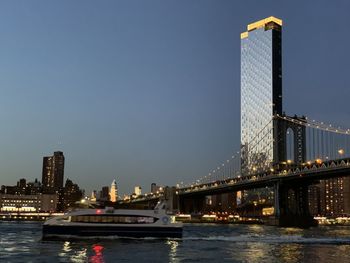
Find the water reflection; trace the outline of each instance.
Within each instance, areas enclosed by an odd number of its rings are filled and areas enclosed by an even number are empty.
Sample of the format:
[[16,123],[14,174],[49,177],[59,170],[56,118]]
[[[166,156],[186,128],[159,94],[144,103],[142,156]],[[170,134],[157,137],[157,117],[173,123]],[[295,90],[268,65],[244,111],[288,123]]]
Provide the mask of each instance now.
[[89,262],[96,263],[102,263],[106,262],[104,260],[103,253],[104,247],[102,245],[98,244],[94,244],[92,247],[92,251],[93,250],[95,254],[91,256],[90,255]]
[[[314,244],[309,247],[306,253],[306,254],[308,258],[312,256],[312,258],[313,262],[323,263],[334,262],[349,262],[349,256],[348,251],[349,247],[348,245],[344,246],[338,246],[335,250],[334,246],[330,245]],[[344,248],[343,252],[340,251]],[[339,255],[343,255],[344,256],[339,256]]]
[[166,243],[168,244],[170,248],[169,257],[169,262],[173,263],[178,262],[180,261],[177,258],[177,248],[179,244],[179,242],[174,240],[168,240]]
[[322,226],[318,228],[323,230],[322,231],[326,236],[341,237],[349,237],[349,228],[347,227],[338,226],[334,227],[326,227]]
[[57,255],[60,257],[66,259],[64,258],[69,258],[71,262],[86,262],[87,256],[87,249],[83,247],[74,247],[71,242],[67,241],[63,243],[63,246],[61,252]]
[[256,263],[264,262],[265,259],[266,261],[267,255],[266,256],[268,247],[264,244],[260,243],[246,243],[240,254],[237,254],[237,250],[235,248],[235,253],[231,253],[232,260],[236,260],[246,262],[253,262],[251,263],[258,262]]
[[287,244],[279,247],[278,251],[275,252],[275,255],[279,257],[277,258],[280,258],[282,262],[291,262],[289,263],[298,262],[303,262],[304,253],[303,248],[303,246],[299,244]]
[[262,225],[247,225],[247,229],[248,228],[250,232],[259,233],[264,232],[264,229]]
[[70,252],[71,251],[70,242],[67,241],[63,243],[62,251],[59,254],[60,257],[66,257]]
[[287,227],[289,228],[284,228],[280,229],[281,233],[281,234],[285,235],[298,236],[304,235],[306,231],[307,230],[299,228],[295,228]]

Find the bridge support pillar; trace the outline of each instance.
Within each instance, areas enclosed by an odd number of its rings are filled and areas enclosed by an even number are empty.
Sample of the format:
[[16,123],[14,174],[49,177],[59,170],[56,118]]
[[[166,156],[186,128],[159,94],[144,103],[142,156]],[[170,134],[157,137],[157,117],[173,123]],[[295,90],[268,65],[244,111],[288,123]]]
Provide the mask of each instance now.
[[309,212],[308,201],[308,185],[288,185],[277,182],[274,187],[275,199],[275,211],[274,216],[270,217],[266,220],[266,224],[287,227],[300,227],[305,228],[317,225],[317,221],[313,219]]

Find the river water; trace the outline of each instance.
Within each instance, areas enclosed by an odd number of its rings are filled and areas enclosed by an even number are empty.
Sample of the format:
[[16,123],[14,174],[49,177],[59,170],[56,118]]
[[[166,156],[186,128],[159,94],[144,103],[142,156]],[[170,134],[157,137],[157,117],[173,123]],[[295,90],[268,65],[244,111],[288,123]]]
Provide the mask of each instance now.
[[190,225],[185,225],[183,239],[155,239],[151,238],[141,239],[120,238],[108,239],[91,239],[68,241],[41,241],[41,223],[35,222],[10,222],[0,221],[0,262],[92,262],[96,263],[107,262],[311,262],[315,263],[330,262],[350,262],[350,226],[334,226],[330,227],[324,226],[309,229],[281,228],[259,225],[214,225],[210,224]]

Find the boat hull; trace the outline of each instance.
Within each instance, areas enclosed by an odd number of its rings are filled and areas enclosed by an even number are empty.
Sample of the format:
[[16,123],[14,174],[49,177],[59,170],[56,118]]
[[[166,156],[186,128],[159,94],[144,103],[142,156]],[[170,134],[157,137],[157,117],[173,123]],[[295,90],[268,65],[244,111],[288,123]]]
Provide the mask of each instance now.
[[133,227],[135,226],[92,226],[52,225],[43,225],[43,240],[57,239],[64,238],[62,239],[81,237],[94,237],[99,238],[115,236],[116,237],[125,237],[142,238],[146,237],[167,238],[182,238],[182,227],[160,226],[149,226],[145,227],[141,226]]

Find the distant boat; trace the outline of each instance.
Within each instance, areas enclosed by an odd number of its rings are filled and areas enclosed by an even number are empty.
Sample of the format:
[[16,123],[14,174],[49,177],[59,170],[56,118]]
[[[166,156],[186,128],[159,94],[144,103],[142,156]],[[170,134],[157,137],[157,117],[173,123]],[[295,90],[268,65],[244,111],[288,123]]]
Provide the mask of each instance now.
[[183,223],[175,223],[174,218],[167,214],[165,208],[165,204],[159,203],[154,210],[136,210],[116,209],[109,207],[102,209],[81,209],[72,211],[60,216],[54,217],[46,221],[43,225],[43,240],[62,238],[91,237],[102,238],[107,236],[112,237],[131,237],[140,238],[144,237],[171,238],[182,238]]

